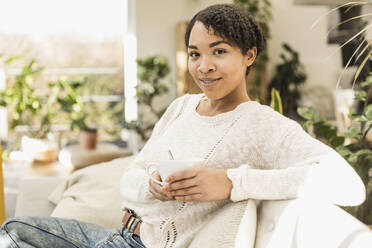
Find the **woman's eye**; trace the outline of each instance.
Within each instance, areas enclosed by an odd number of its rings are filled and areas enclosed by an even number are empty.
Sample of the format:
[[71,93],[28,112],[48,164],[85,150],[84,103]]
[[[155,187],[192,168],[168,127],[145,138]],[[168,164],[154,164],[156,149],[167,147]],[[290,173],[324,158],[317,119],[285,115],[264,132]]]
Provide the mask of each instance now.
[[199,53],[195,52],[190,52],[189,55],[189,57],[194,58],[198,57],[199,55]]
[[216,49],[214,52],[215,55],[221,55],[227,52],[225,51],[227,50],[221,49]]

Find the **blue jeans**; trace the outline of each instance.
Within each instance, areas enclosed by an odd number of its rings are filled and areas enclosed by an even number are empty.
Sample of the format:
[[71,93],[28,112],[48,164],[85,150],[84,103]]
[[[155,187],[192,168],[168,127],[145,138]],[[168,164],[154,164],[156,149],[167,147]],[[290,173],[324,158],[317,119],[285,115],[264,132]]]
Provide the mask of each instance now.
[[0,230],[0,248],[50,248],[68,248],[70,247],[77,248],[145,248],[139,237],[123,227],[117,230],[111,229],[88,223],[81,222],[71,219],[66,219],[50,217],[19,217],[10,219],[3,224]]

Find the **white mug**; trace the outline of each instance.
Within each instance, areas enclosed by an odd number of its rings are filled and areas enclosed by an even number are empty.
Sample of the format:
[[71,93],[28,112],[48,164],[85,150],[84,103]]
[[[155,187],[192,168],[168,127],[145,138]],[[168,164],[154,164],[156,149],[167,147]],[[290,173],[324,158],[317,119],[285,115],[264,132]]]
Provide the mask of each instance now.
[[[161,160],[157,162],[153,163],[150,164],[147,168],[147,172],[152,180],[162,186],[168,184],[163,181],[168,177],[168,176],[176,172],[193,168],[201,166],[204,161],[203,159],[189,159],[185,160]],[[150,175],[155,171],[159,171],[160,176],[162,181],[159,181]]]

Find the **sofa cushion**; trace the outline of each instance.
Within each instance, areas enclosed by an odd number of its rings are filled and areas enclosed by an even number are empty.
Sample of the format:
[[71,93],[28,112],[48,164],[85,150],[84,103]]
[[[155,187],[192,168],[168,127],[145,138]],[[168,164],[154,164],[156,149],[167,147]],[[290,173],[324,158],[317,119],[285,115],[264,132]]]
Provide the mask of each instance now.
[[91,166],[77,171],[70,175],[63,183],[59,184],[53,192],[49,195],[48,200],[57,205],[51,215],[52,217],[72,218],[77,220],[100,225],[110,228],[120,228],[122,216],[121,205],[122,197],[120,193],[120,181],[123,171],[130,163],[134,157],[129,157],[116,159],[112,161]]

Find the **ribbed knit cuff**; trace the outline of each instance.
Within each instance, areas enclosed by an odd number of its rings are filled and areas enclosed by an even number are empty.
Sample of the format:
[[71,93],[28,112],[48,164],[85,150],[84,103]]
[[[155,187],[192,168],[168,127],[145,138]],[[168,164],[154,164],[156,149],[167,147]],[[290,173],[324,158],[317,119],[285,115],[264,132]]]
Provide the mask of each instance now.
[[244,200],[248,197],[246,197],[246,193],[244,189],[243,180],[244,175],[246,174],[248,169],[248,165],[244,164],[237,168],[228,169],[227,172],[227,177],[231,180],[233,185],[232,190],[230,195],[230,199],[235,202],[238,201]]

